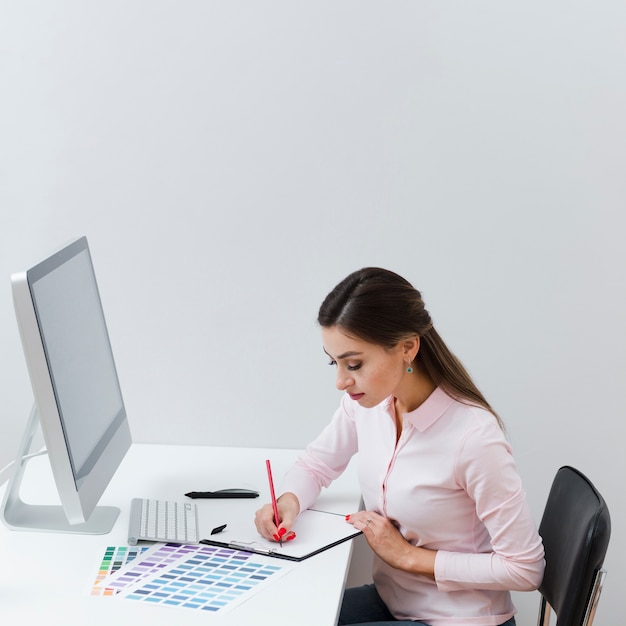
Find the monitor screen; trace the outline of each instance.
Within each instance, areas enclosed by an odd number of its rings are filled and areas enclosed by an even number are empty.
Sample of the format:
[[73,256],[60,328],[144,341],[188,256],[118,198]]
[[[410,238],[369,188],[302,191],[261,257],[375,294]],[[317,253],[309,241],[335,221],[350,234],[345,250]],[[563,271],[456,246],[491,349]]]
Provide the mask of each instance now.
[[88,474],[110,438],[109,430],[114,430],[124,418],[124,407],[93,271],[87,249],[82,249],[74,256],[49,271],[41,267],[29,272],[29,284],[46,356],[74,477],[77,484]]
[[74,532],[107,532],[101,527],[112,525],[117,514],[108,507],[95,507],[130,445],[131,436],[87,239],[83,236],[26,271],[12,276],[13,295],[18,324],[35,399],[35,407],[27,430],[40,423],[63,511],[41,506],[30,509],[19,498],[17,491],[24,465],[18,461],[29,452],[21,449],[14,476],[17,483],[3,508],[4,518],[10,527],[20,528],[35,524],[35,529]]

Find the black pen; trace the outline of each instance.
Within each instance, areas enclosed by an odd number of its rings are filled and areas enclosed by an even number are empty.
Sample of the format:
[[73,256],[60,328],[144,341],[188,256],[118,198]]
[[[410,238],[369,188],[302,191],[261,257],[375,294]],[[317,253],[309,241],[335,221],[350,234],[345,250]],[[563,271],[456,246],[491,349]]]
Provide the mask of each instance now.
[[255,498],[259,496],[259,492],[251,489],[244,489],[233,488],[229,489],[225,489],[214,491],[191,491],[185,494],[185,496],[194,499],[216,499],[231,498],[235,499],[242,498]]

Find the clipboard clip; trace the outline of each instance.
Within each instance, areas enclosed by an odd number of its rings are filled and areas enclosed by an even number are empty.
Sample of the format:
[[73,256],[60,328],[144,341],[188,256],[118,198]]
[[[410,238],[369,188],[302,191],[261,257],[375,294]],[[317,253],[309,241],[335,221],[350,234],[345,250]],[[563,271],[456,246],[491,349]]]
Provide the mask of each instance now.
[[274,554],[276,550],[269,548],[265,548],[261,546],[255,542],[247,542],[231,541],[228,545],[229,548],[237,549],[257,553],[257,554],[268,555],[268,556]]

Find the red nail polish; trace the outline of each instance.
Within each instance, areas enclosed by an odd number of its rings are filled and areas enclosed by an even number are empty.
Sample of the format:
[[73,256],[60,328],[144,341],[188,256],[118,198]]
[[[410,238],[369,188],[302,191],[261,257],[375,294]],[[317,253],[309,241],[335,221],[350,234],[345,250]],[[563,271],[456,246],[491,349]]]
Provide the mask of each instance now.
[[350,520],[350,514],[349,514],[345,516],[345,520],[348,521]]
[[292,531],[286,538],[286,541],[288,541],[292,540],[296,538],[296,533]]
[[286,529],[282,527],[278,529],[278,535],[282,537],[286,532]]
[[280,540],[280,536],[278,534],[274,534],[273,537],[276,541],[279,541]]

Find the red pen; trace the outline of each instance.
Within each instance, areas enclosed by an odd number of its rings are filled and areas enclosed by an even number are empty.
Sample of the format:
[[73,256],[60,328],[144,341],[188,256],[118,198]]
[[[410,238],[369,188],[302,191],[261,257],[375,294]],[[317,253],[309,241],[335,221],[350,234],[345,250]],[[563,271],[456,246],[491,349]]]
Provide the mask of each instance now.
[[[274,520],[277,528],[281,520],[280,520],[275,492],[270,461],[269,458],[266,462],[266,466],[269,484],[272,504],[274,515]],[[282,549],[282,538],[280,538],[279,543]]]

